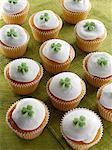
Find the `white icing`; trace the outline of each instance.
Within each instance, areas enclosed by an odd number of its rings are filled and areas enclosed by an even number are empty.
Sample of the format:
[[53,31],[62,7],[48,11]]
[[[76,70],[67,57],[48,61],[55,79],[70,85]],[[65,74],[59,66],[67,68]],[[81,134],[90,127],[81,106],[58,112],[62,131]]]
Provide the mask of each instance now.
[[[17,25],[5,25],[1,28],[0,29],[0,41],[4,44],[10,47],[17,47],[22,45],[25,44],[28,39],[27,34],[23,28],[21,26]],[[13,30],[17,33],[17,37],[14,37],[12,38],[13,37],[9,37],[7,36],[7,32],[11,31],[9,30],[11,29],[15,29]]]
[[[57,28],[59,25],[59,21],[57,17],[54,13],[53,11],[49,10],[45,10],[41,11],[36,14],[35,13],[34,20],[34,24],[37,28],[45,30],[48,30]],[[49,20],[46,22],[40,20],[40,16],[43,15],[45,14],[43,13],[48,13],[49,17]]]
[[[12,114],[12,118],[19,128],[23,130],[33,130],[38,128],[42,123],[45,117],[45,108],[43,104],[39,101],[37,99],[31,98],[25,98],[21,100],[17,103],[15,110],[14,108],[14,110]],[[31,105],[32,107],[32,109],[34,113],[33,113],[32,117],[28,117],[28,116],[22,114],[22,112],[21,112],[23,107],[27,107],[27,105]]]
[[[92,75],[95,76],[99,77],[104,78],[108,77],[112,75],[112,56],[109,54],[105,52],[98,52],[91,54],[91,55],[88,60],[87,65],[88,72]],[[107,59],[105,60],[109,60],[108,61],[107,65],[103,66],[98,65],[97,60],[98,62],[99,57],[100,59],[101,57]]]
[[[83,141],[84,143],[88,143],[92,142],[97,134],[97,133],[101,126],[101,124],[100,120],[97,115],[93,112],[89,110],[81,108],[82,109],[75,109],[72,111],[65,115],[62,121],[62,130],[65,136],[72,140],[77,141]],[[85,126],[81,128],[79,127],[75,127],[75,125],[73,123],[74,118],[79,118],[81,115],[85,117],[86,119],[86,124]]]
[[64,7],[68,10],[74,12],[80,12],[87,11],[91,8],[91,4],[89,0],[82,0],[78,2],[76,2],[73,0],[64,0]]
[[[50,92],[55,96],[60,99],[64,100],[65,101],[70,101],[76,98],[80,95],[82,90],[81,79],[76,74],[69,72],[62,72],[64,73],[59,73],[59,74],[54,76],[51,81],[49,87]],[[65,79],[67,76],[71,81],[71,86],[69,88],[65,88],[61,87],[59,81],[60,83],[60,79]]]
[[24,10],[28,3],[28,1],[26,0],[17,0],[17,3],[15,4],[11,4],[7,1],[9,0],[3,0],[2,4],[3,12],[8,13],[6,14],[13,15],[19,13]]
[[102,105],[103,106],[108,109],[112,109],[112,83],[111,83],[107,85],[102,89],[102,93],[100,97],[99,101]]
[[[100,38],[105,34],[106,30],[105,26],[104,25],[101,21],[94,19],[85,19],[87,20],[83,20],[78,23],[75,28],[76,32],[80,38],[84,39],[85,40],[94,40],[98,38]],[[94,22],[95,23],[96,29],[92,31],[87,31],[84,27],[84,26],[86,22]]]
[[[42,51],[44,56],[51,60],[56,62],[59,63],[63,63],[67,61],[70,55],[70,45],[66,42],[62,40],[58,39],[51,39],[53,40],[49,40],[44,47]],[[57,52],[53,52],[55,51],[51,48],[51,46],[53,43],[57,43],[55,44],[60,43],[61,45],[61,50]]]
[[[30,82],[34,80],[38,74],[38,73],[40,69],[38,63],[31,59],[23,58],[21,59],[17,59],[9,63],[9,75],[12,80],[20,82]],[[18,66],[22,64],[20,63],[26,63],[26,64],[28,67],[28,72],[25,72],[23,75],[22,73],[18,71]]]

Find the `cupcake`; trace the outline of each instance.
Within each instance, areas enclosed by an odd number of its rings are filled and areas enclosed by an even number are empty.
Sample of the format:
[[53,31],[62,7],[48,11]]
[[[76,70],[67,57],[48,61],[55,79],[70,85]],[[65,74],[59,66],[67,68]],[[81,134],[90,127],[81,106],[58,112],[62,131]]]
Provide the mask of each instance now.
[[49,39],[56,38],[57,38],[58,35],[60,30],[62,27],[62,22],[61,18],[52,11],[50,10],[44,10],[39,12],[35,14],[34,14],[30,17],[29,22],[33,35],[35,39],[36,40],[40,42],[43,42]]
[[2,17],[5,23],[10,24],[18,24],[20,25],[24,23],[26,19],[29,9],[29,2],[26,0],[3,0],[2,5]]
[[88,149],[97,144],[100,140],[103,134],[103,127],[100,119],[97,115],[97,114],[90,110],[83,108],[76,108],[78,109],[74,109],[66,113],[62,119],[61,124],[61,131],[63,136],[66,141],[73,149],[78,150],[83,150]]
[[80,21],[86,19],[91,8],[91,4],[89,0],[61,0],[63,12],[64,20],[69,23],[71,24],[75,24]]
[[99,112],[102,117],[108,121],[112,122],[112,83],[107,83],[109,84],[104,85],[101,87],[100,88],[97,93],[97,104]]
[[13,61],[6,65],[4,72],[5,77],[9,84],[12,88],[14,92],[21,95],[25,95],[30,94],[36,90],[37,86],[43,75],[43,69],[41,65],[37,62],[33,61],[35,60],[24,58],[20,59],[17,59]]
[[86,87],[84,82],[79,76],[74,73],[68,72],[64,72],[59,74],[58,74],[53,77],[47,82],[47,87],[46,85],[48,95],[50,98],[53,106],[58,109],[62,111],[67,111],[71,109],[76,108],[79,104],[81,100],[84,96],[86,92]]
[[32,98],[24,98],[19,101],[15,102],[9,109],[6,115],[6,122],[11,130],[15,133],[17,134],[17,136],[21,137],[21,138],[30,140],[35,138],[39,136],[42,132],[47,124],[49,119],[49,112],[47,107],[42,101]]
[[91,53],[87,55],[84,59],[83,63],[83,67],[85,72],[85,76],[88,82],[92,85],[96,87],[99,87],[111,81],[112,81],[112,56],[109,54],[105,52],[93,52],[95,53]]
[[106,29],[104,25],[101,21],[94,19],[88,19],[81,21],[78,23],[76,25],[74,29],[75,34],[76,38],[76,43],[80,50],[81,49],[83,51],[87,52],[91,52],[96,51],[100,44],[102,44],[102,43],[105,39],[107,35],[107,33]]
[[28,32],[25,29],[18,25],[10,24],[12,25],[4,25],[4,26],[0,28],[0,50],[3,55],[10,58],[17,58],[23,56],[25,54],[27,47],[30,37]]
[[72,46],[65,41],[58,39],[51,39],[53,40],[49,40],[45,42],[44,42],[40,48],[39,53],[40,51],[40,55],[42,62],[42,63],[45,69],[49,72],[53,73],[57,73],[62,72],[68,69],[70,65],[70,64],[74,58],[75,56],[75,52]]

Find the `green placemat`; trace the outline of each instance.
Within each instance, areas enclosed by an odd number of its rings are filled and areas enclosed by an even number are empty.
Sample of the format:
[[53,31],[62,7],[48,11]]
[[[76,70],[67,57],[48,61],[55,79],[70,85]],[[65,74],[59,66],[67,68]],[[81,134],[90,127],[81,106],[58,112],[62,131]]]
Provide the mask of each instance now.
[[[55,109],[51,104],[47,95],[45,86],[47,81],[52,75],[46,72],[44,72],[44,76],[39,85],[38,89],[31,95],[28,97],[34,97],[40,99],[45,102],[48,106],[50,110],[51,114],[49,123],[44,131],[41,136],[31,141],[29,141],[23,140],[19,138],[13,133],[10,130],[7,126],[5,122],[5,118],[6,112],[10,105],[14,102],[23,97],[13,93],[4,78],[4,74],[3,73],[5,65],[11,61],[12,60],[4,57],[5,56],[0,55],[0,150],[69,150],[71,149],[66,143],[62,137],[60,131],[60,120],[63,114],[63,113]],[[58,0],[29,0],[31,5],[29,14],[27,20],[23,26],[27,29],[31,36],[31,39],[29,43],[27,52],[25,55],[25,57],[31,58],[35,60],[40,62],[39,54],[38,52],[40,45],[39,43],[35,41],[32,35],[31,30],[28,24],[28,20],[31,15],[36,12],[45,9],[50,9],[62,17],[62,12],[61,7]],[[99,49],[99,51],[106,51],[112,54],[112,18],[112,13],[111,8],[112,4],[112,0],[91,0],[92,5],[92,9],[88,17],[89,18],[95,18],[100,20],[105,23],[106,27],[108,31],[108,36],[104,43],[103,44]],[[75,27],[64,22],[63,27],[60,33],[59,37],[67,41],[75,48],[76,52],[76,57],[69,69],[69,71],[71,71],[78,74],[78,75],[84,79],[84,74],[82,66],[82,61],[86,53],[79,51],[76,46],[73,36],[73,28]],[[93,147],[91,150],[111,150],[112,148],[112,123],[106,122],[108,121],[103,120],[104,128],[104,135],[100,143]],[[85,97],[81,102],[79,106],[89,108],[97,112],[98,112],[96,106],[96,95],[97,89],[94,88],[88,84],[87,85],[87,93]],[[4,25],[4,23],[1,19],[0,23],[0,27]],[[28,96],[23,96],[26,97]]]

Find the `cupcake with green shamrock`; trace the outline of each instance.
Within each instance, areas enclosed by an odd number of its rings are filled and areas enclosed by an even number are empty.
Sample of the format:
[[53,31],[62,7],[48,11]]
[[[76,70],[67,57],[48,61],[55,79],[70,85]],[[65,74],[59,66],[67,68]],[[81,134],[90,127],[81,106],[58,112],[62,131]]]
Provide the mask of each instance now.
[[17,59],[13,61],[12,61],[8,64],[6,66],[4,72],[5,77],[11,87],[14,92],[21,95],[25,95],[33,93],[36,89],[43,75],[43,67],[37,62],[31,59],[23,58],[21,59]]
[[112,122],[112,82],[110,83],[108,83],[104,85],[101,87],[100,88],[97,93],[97,104],[100,115],[106,120]]
[[99,87],[111,81],[112,81],[112,56],[109,54],[105,52],[93,52],[95,53],[91,53],[87,55],[84,59],[83,64],[83,68],[85,72],[85,76],[88,82],[92,85],[96,87]]
[[107,33],[106,29],[104,25],[101,21],[94,19],[87,19],[82,21],[81,21],[78,23],[76,25],[74,29],[75,34],[76,38],[76,43],[79,49],[86,52],[92,52],[98,50],[98,47],[102,44],[105,39],[107,35]]
[[71,109],[76,108],[85,95],[86,91],[86,86],[84,82],[79,76],[74,73],[70,72],[64,72],[60,73],[56,75],[50,79],[48,80],[46,88],[47,90],[48,96],[49,96],[53,106],[58,109],[62,111],[67,111]]
[[65,21],[71,24],[75,24],[80,21],[86,19],[91,8],[91,4],[89,0],[61,0],[62,7],[64,19]]
[[49,40],[43,43],[40,48],[39,53],[40,51],[40,55],[42,62],[43,65],[46,70],[51,73],[57,73],[62,72],[68,69],[71,63],[75,56],[75,52],[73,48],[70,44],[65,41],[58,39],[51,39],[53,40]]
[[49,39],[56,38],[57,38],[60,30],[61,30],[62,26],[62,22],[61,18],[52,11],[50,10],[45,10],[41,11],[37,13],[32,15],[29,20],[29,24],[32,30],[33,35],[35,39],[36,40],[40,42],[43,42]]
[[42,101],[32,98],[25,98],[16,102],[11,106],[7,112],[6,117],[6,122],[10,129],[18,136],[24,139],[30,140],[35,138],[39,136],[43,131],[48,122],[49,118],[49,112],[48,108]]
[[5,23],[8,24],[18,24],[20,25],[24,23],[26,19],[29,9],[30,5],[29,7],[29,3],[28,0],[3,0],[2,5],[2,17]]
[[61,124],[61,131],[63,136],[66,141],[73,149],[78,150],[83,150],[88,149],[97,144],[100,140],[103,135],[103,126],[101,121],[98,115],[92,111],[84,108],[76,108],[66,113],[62,119]]
[[0,50],[3,55],[10,58],[16,58],[20,57],[24,55],[26,51],[30,37],[29,33],[22,27],[18,25],[11,24],[9,25],[4,25],[4,26],[0,28]]

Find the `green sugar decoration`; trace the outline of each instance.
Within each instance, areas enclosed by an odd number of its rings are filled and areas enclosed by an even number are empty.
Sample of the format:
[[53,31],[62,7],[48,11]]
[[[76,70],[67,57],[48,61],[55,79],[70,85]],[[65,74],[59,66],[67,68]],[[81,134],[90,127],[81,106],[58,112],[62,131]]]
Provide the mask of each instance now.
[[17,4],[18,0],[9,0],[7,1],[11,4]]
[[94,22],[86,22],[84,26],[84,28],[88,31],[94,31],[96,28],[96,26]]
[[43,21],[48,22],[50,18],[48,14],[49,13],[43,13],[45,14],[40,16],[40,20]]
[[17,37],[17,33],[14,29],[10,29],[7,33],[7,36],[13,38]]
[[69,88],[71,85],[71,79],[67,77],[63,79],[60,79],[60,83],[59,81],[61,87],[64,88]]
[[107,65],[108,63],[108,62],[105,58],[101,57],[102,58],[98,58],[97,62],[99,66],[101,66],[102,67]]
[[21,63],[21,65],[19,65],[17,69],[18,71],[19,72],[23,74],[26,74],[24,73],[28,72],[28,67],[26,63]]
[[62,45],[59,43],[52,43],[51,46],[52,50],[57,53],[58,52],[61,50]]
[[27,107],[23,107],[21,111],[22,115],[25,115],[29,117],[32,117],[34,113],[33,109],[32,111],[33,107],[30,105],[25,106]]
[[82,115],[78,118],[74,118],[73,123],[74,126],[77,127],[83,128],[86,124],[86,118]]

